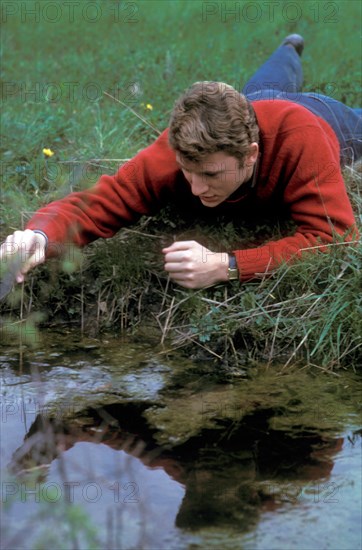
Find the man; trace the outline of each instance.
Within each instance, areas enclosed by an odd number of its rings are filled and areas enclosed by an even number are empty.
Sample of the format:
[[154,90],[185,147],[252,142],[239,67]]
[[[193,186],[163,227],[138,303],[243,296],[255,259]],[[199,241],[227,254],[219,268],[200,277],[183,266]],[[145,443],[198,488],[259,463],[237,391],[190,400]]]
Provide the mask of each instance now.
[[297,226],[295,234],[256,248],[230,251],[211,251],[194,241],[178,241],[163,249],[165,269],[173,281],[187,288],[201,288],[232,279],[248,280],[268,273],[286,261],[294,261],[306,250],[320,248],[341,236],[349,240],[356,235],[355,221],[341,173],[341,165],[357,160],[361,155],[361,119],[358,112],[330,98],[316,94],[301,94],[302,73],[300,59],[304,44],[301,35],[290,35],[245,86],[242,95],[229,85],[218,82],[197,82],[177,101],[172,114],[169,128],[150,146],[120,168],[115,176],[102,176],[93,188],[72,194],[39,210],[29,222],[25,231],[17,231],[7,238],[0,251],[3,258],[22,246],[31,252],[16,277],[20,283],[29,270],[49,257],[59,255],[67,242],[83,246],[97,238],[110,238],[121,228],[135,222],[143,215],[151,215],[170,201],[186,204],[200,214],[204,209],[241,218],[247,214],[286,208]]

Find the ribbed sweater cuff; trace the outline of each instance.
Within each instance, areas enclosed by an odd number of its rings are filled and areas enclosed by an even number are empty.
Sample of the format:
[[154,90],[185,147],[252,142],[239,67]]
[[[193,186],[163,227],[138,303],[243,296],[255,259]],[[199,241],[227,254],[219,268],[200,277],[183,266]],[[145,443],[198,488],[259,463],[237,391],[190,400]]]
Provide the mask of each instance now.
[[262,275],[271,271],[275,268],[275,261],[271,255],[269,246],[265,245],[260,247],[242,250],[235,250],[234,252],[238,266],[241,280],[248,280],[254,278],[255,276]]

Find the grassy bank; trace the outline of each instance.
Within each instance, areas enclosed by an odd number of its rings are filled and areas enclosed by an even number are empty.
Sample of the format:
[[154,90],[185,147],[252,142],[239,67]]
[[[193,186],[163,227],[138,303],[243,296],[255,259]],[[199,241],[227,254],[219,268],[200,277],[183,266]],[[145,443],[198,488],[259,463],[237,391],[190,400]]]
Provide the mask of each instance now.
[[[361,365],[362,333],[362,293],[360,272],[362,248],[360,243],[346,246],[341,242],[331,246],[328,254],[312,252],[296,263],[283,266],[271,277],[244,284],[220,285],[205,290],[189,291],[171,283],[163,272],[161,246],[173,237],[175,229],[169,226],[176,216],[167,211],[153,219],[145,218],[131,229],[126,229],[112,240],[94,242],[76,260],[52,261],[34,271],[23,286],[12,293],[2,309],[8,319],[6,333],[30,342],[36,337],[35,325],[76,326],[86,335],[95,336],[110,331],[116,335],[126,331],[137,337],[153,338],[165,351],[179,349],[197,359],[212,359],[228,373],[240,374],[249,365],[259,361],[287,366],[299,361],[325,369],[356,368]],[[215,228],[204,224],[190,224],[179,218],[177,235],[187,238],[197,238],[209,246],[215,241]],[[249,229],[236,227],[230,223],[224,225],[220,240],[231,246],[244,231],[244,242],[253,242],[257,235]],[[259,226],[257,234],[270,237],[279,237],[288,225],[270,228]],[[354,192],[351,196],[357,208],[358,195]]]
[[[2,7],[2,96],[4,111],[2,119],[2,177],[1,236],[22,226],[36,208],[73,190],[92,185],[101,173],[113,173],[119,164],[150,143],[166,125],[175,98],[194,81],[208,79],[227,81],[238,89],[289,32],[301,32],[307,41],[303,59],[306,91],[316,89],[356,107],[360,106],[360,38],[361,5],[355,1],[294,3],[280,2],[271,13],[268,3],[256,2],[245,12],[245,2],[121,2],[106,0],[90,3],[85,0],[71,11],[58,1],[59,9],[43,10],[40,2],[21,2],[5,3]],[[331,247],[329,255],[312,255],[296,265],[282,267],[272,278],[243,285],[221,286],[202,291],[185,291],[169,283],[162,268],[160,248],[175,236],[201,236],[205,243],[250,244],[278,236],[291,228],[282,224],[247,227],[224,222],[222,234],[213,227],[191,224],[167,210],[154,219],[144,219],[135,227],[123,231],[111,241],[93,243],[78,262],[51,263],[34,271],[23,288],[14,292],[3,308],[3,315],[12,316],[4,335],[17,334],[26,321],[30,334],[34,323],[70,323],[93,335],[105,330],[150,332],[167,347],[179,347],[197,357],[212,357],[220,364],[242,367],[253,361],[281,362],[286,366],[299,359],[327,369],[361,364],[361,284],[358,273],[361,263],[361,245]],[[362,217],[357,173],[347,172],[346,179],[357,216]],[[42,152],[45,146],[55,152],[48,160]],[[237,7],[235,14],[227,14],[225,7]]]

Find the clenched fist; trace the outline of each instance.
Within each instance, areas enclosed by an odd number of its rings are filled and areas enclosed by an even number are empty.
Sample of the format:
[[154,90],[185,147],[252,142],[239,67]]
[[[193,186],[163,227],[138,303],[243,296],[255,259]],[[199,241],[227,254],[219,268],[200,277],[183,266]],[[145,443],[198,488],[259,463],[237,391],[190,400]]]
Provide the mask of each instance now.
[[219,282],[228,281],[228,253],[215,253],[195,241],[178,241],[163,249],[165,265],[165,269],[169,274],[171,280],[186,288],[193,289],[209,287]]

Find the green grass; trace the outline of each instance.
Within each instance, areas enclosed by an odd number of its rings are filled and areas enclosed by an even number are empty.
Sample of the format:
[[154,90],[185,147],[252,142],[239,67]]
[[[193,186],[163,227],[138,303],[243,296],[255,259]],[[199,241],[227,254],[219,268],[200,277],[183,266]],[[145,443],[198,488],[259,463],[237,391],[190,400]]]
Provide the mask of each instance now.
[[[304,1],[298,4],[299,11],[292,10],[290,2],[280,2],[272,14],[262,2],[253,3],[257,10],[243,11],[243,2],[217,3],[190,1],[120,3],[115,0],[98,0],[99,12],[89,9],[89,3],[85,0],[75,9],[72,22],[68,11],[60,1],[58,10],[41,11],[43,4],[28,0],[24,9],[24,2],[13,1],[14,16],[9,14],[9,1],[2,5],[1,72],[4,112],[1,125],[2,141],[1,145],[3,182],[2,233],[21,224],[19,211],[32,210],[73,188],[68,164],[58,164],[69,160],[114,159],[129,158],[152,141],[156,133],[127,110],[102,93],[107,91],[146,116],[153,125],[161,130],[167,126],[170,111],[177,96],[194,81],[210,79],[226,81],[239,88],[288,33],[298,31],[305,35],[306,47],[303,56],[305,75],[305,89],[318,89],[355,106],[360,105],[360,33],[361,11],[360,3],[353,0],[329,3]],[[43,146],[55,150],[55,156],[46,165],[42,152]],[[110,173],[116,168],[117,163],[104,161],[100,169]],[[224,6],[231,8],[236,5],[241,11],[227,17],[224,12]],[[88,185],[96,181],[96,175],[91,173],[79,182]],[[30,11],[36,3],[41,7],[37,22]],[[216,6],[217,13],[206,15],[207,5]],[[154,107],[151,112],[144,108],[149,102]],[[96,23],[89,20],[98,17]]]
[[[93,184],[101,173],[113,173],[121,160],[129,158],[151,142],[166,125],[176,97],[195,80],[223,80],[239,88],[289,32],[303,33],[306,45],[303,55],[305,90],[317,89],[355,107],[360,107],[361,5],[356,1],[315,2],[279,2],[272,15],[266,2],[254,2],[250,11],[243,11],[246,2],[148,1],[124,3],[113,0],[98,0],[96,13],[85,0],[74,11],[74,22],[61,1],[58,11],[40,12],[38,22],[31,13],[25,17],[24,2],[13,2],[14,16],[2,10],[1,67],[3,109],[1,150],[2,168],[1,236],[21,227],[32,211],[67,192]],[[222,234],[207,226],[189,226],[166,211],[153,220],[143,220],[135,229],[143,234],[126,231],[110,242],[98,242],[88,248],[81,268],[65,264],[63,272],[55,263],[38,269],[23,290],[4,307],[18,313],[20,302],[23,319],[37,309],[47,316],[48,322],[76,322],[95,331],[112,327],[133,329],[146,323],[157,327],[161,340],[186,349],[194,348],[238,365],[254,359],[287,363],[299,359],[328,368],[360,363],[361,291],[358,275],[361,253],[360,246],[334,248],[329,255],[314,255],[296,266],[285,267],[269,280],[190,293],[168,283],[163,271],[160,251],[162,240],[176,233],[202,235],[207,242],[260,242],[290,228],[260,225],[252,229],[225,224]],[[362,215],[356,174],[346,177],[357,216]],[[225,16],[224,7],[240,7],[240,14]],[[50,147],[56,154],[46,161],[41,149]],[[148,120],[147,125],[132,113],[127,104]],[[122,106],[102,92],[114,95],[127,106]],[[28,10],[36,4],[29,0],[26,4]],[[130,258],[124,264],[119,261],[120,256]],[[208,8],[218,12],[205,14]],[[114,14],[119,5],[118,21]]]

